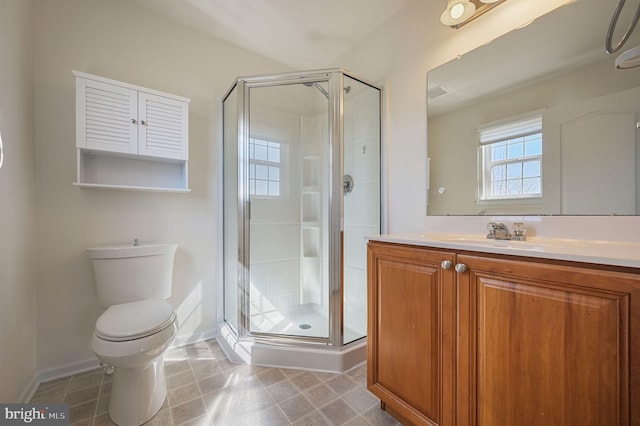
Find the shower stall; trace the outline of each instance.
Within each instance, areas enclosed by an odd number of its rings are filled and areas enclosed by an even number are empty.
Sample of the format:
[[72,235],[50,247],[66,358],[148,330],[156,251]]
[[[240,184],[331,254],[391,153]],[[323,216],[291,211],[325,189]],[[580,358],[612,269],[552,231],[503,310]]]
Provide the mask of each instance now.
[[238,78],[223,99],[224,285],[224,321],[219,339],[230,358],[245,363],[331,371],[343,371],[363,361],[366,356],[367,307],[366,235],[381,233],[381,88],[341,69]]

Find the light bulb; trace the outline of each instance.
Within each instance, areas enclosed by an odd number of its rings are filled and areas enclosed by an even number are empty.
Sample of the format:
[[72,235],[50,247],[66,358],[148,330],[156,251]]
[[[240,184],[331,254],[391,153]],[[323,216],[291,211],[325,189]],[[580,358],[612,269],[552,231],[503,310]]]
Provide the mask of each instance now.
[[464,7],[462,4],[458,3],[453,6],[450,11],[450,16],[454,19],[458,19],[463,15],[464,11]]
[[463,22],[470,18],[476,10],[475,4],[468,0],[448,0],[447,8],[443,12],[441,16],[441,22],[446,25],[454,26]]

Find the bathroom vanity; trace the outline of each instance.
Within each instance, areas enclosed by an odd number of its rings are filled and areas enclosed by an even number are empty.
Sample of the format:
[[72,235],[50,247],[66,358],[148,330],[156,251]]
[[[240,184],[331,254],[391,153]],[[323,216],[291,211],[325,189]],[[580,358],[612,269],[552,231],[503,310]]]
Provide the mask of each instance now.
[[406,424],[433,425],[621,425],[640,424],[640,245],[631,243],[609,244],[596,241],[489,241],[465,235],[422,235],[372,237],[368,244],[368,389],[381,399],[381,406]]

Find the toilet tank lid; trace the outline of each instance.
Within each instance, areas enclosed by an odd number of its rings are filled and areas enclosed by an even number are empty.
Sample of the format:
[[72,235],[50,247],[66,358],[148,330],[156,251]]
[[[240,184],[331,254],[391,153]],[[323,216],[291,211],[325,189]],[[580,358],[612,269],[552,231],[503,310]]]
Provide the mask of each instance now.
[[158,242],[150,242],[146,243],[140,243],[139,245],[129,244],[118,244],[92,247],[86,249],[88,256],[92,259],[125,258],[130,257],[152,256],[154,255],[171,254],[176,251],[178,244],[174,243]]
[[114,305],[110,307],[97,319],[95,332],[98,336],[107,340],[126,340],[143,337],[154,333],[163,329],[175,319],[175,312],[172,306],[165,299],[146,299],[146,300]]

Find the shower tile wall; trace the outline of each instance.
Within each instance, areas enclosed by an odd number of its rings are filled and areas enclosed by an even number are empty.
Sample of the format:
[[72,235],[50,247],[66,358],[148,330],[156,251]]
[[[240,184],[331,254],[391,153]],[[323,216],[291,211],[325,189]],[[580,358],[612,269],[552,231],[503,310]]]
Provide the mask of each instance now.
[[251,251],[251,269],[252,314],[281,310],[296,306],[300,303],[300,269],[299,246],[300,237],[299,184],[299,167],[297,162],[300,140],[298,115],[258,105],[252,103],[251,112],[251,137],[281,143],[281,196],[277,198],[262,199],[252,196],[250,237]]
[[[328,186],[328,131],[327,127],[328,119],[328,113],[324,113],[314,116],[300,116],[302,167],[302,192],[305,199],[301,206],[302,214],[301,254],[302,260],[301,278],[302,296],[301,303],[325,307],[329,306],[328,293],[328,276],[322,272],[328,270],[328,234],[325,230],[329,229],[326,203],[329,197],[327,190]],[[327,315],[327,310],[323,309],[320,313]]]
[[354,80],[345,81],[345,86],[351,85],[354,93],[346,96],[344,118],[344,173],[352,176],[355,184],[353,191],[344,198],[344,245],[345,249],[344,260],[344,311],[345,339],[348,335],[347,328],[353,329],[360,337],[366,335],[367,303],[366,246],[365,236],[379,233],[380,216],[378,207],[380,182],[380,158],[379,135],[380,130],[379,113],[379,92],[370,88],[364,89]]

